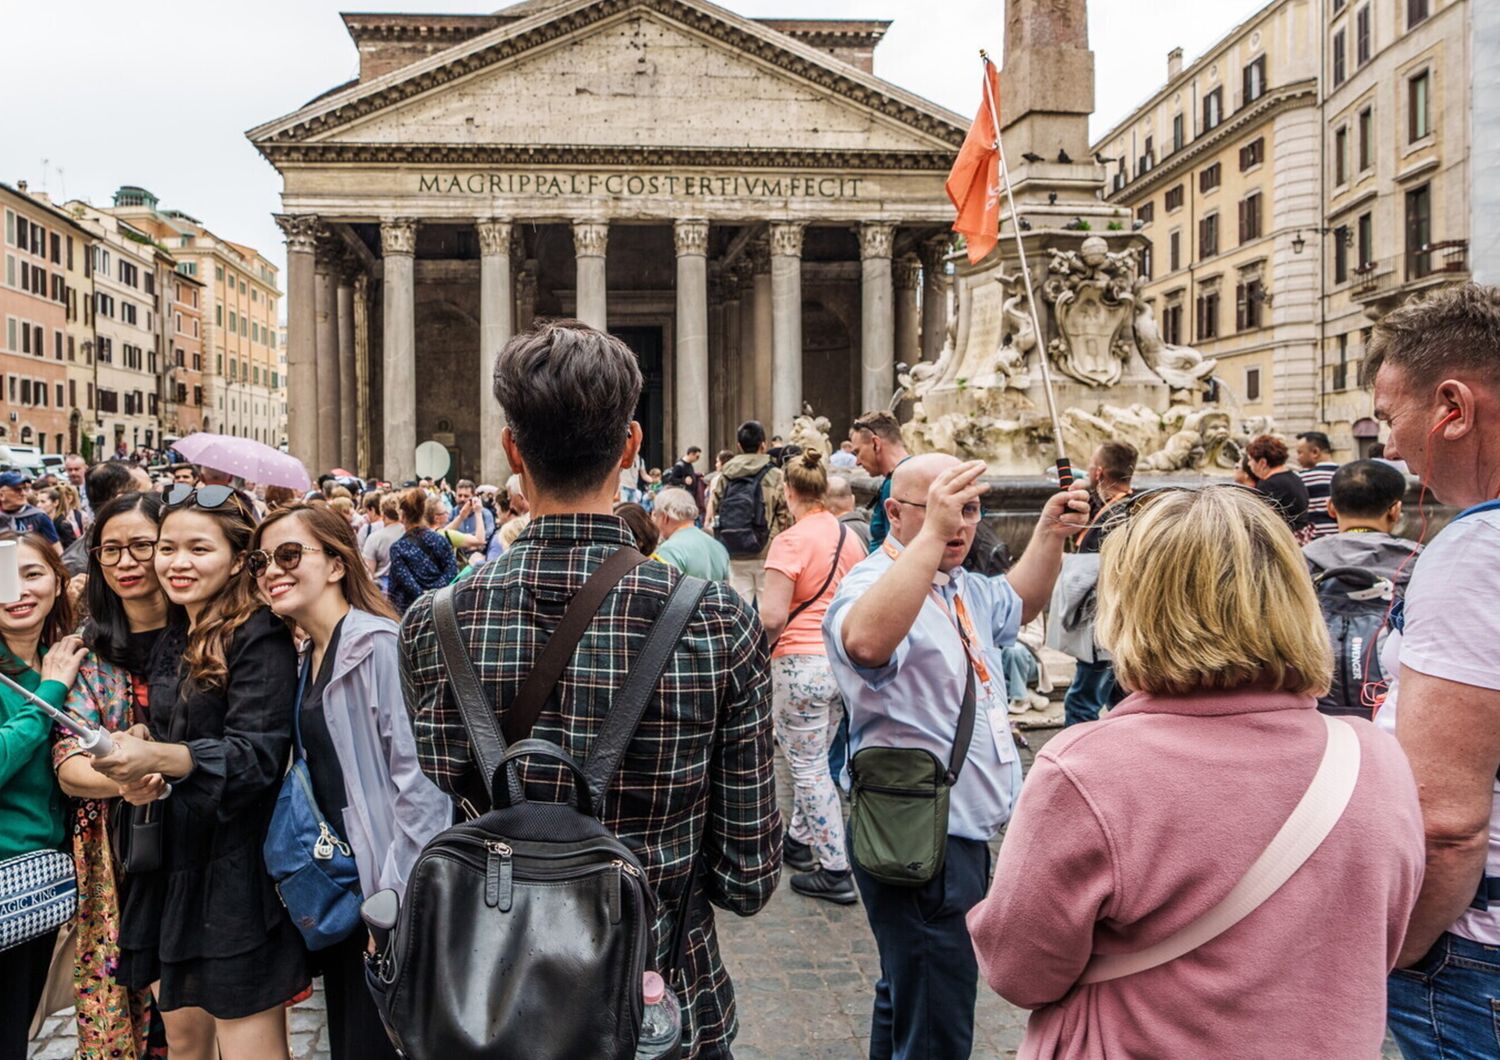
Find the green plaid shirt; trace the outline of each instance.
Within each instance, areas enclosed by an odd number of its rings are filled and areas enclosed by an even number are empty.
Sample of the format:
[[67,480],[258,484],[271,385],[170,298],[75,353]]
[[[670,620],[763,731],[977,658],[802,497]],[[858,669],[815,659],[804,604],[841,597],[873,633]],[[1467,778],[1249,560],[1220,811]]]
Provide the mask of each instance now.
[[[768,652],[762,627],[751,609],[727,584],[711,584],[669,664],[603,803],[601,821],[638,853],[660,901],[656,932],[659,967],[670,965],[679,909],[696,864],[700,891],[714,904],[744,916],[760,910],[777,887],[781,856],[781,822],[774,795]],[[477,671],[501,717],[575,594],[606,557],[634,540],[614,516],[570,515],[537,518],[502,559],[484,566],[455,589],[455,608]],[[608,595],[531,735],[556,743],[578,760],[585,759],[612,700],[680,573],[654,560],[637,567]],[[430,594],[408,609],[401,626],[403,692],[412,717],[420,764],[428,776],[452,795],[474,791],[477,771],[464,725],[440,662]],[[719,955],[711,908],[699,900],[690,921],[686,1009],[694,1056],[726,1055],[736,1029],[733,987]],[[520,766],[528,798],[564,802],[571,787],[559,765],[530,760]]]

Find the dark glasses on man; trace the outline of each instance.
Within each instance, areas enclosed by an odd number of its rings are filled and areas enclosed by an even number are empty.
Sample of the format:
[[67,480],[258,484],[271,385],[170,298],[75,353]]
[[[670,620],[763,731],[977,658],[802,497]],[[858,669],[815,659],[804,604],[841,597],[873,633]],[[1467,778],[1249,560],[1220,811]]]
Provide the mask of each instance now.
[[246,559],[246,566],[253,577],[261,577],[268,569],[273,560],[281,570],[289,572],[298,568],[305,552],[322,552],[327,555],[337,556],[332,550],[309,546],[294,542],[287,542],[277,546],[274,550],[259,549],[249,553]]
[[201,509],[210,510],[220,508],[235,497],[235,490],[230,486],[212,485],[195,488],[191,484],[181,483],[169,487],[163,492],[164,505],[169,510],[184,507],[191,504]]

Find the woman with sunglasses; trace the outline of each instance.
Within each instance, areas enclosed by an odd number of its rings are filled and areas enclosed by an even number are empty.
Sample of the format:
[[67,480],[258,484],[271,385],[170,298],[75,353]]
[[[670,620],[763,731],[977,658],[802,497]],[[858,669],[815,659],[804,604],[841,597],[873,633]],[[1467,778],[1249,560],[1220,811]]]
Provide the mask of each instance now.
[[388,596],[399,615],[403,613],[422,593],[450,583],[456,578],[458,572],[455,554],[448,538],[432,530],[428,518],[428,495],[419,487],[414,487],[401,494],[399,508],[405,534],[391,545]]
[[[62,706],[86,651],[79,637],[67,635],[74,622],[65,591],[67,575],[50,542],[39,536],[5,534],[0,540],[18,541],[20,599],[0,605],[0,672],[57,708]],[[7,686],[0,686],[0,861],[37,851],[63,849],[65,833],[64,806],[50,763],[51,719],[39,708]],[[0,953],[4,987],[0,992],[0,1058],[25,1057],[30,1020],[44,989],[56,937],[54,931],[22,942]]]
[[[388,887],[404,894],[407,875],[425,843],[452,822],[452,807],[447,797],[421,772],[401,691],[396,621],[361,559],[349,524],[332,509],[303,506],[276,511],[256,529],[247,564],[271,610],[306,633],[296,725],[318,809],[355,857],[364,898]],[[313,971],[323,974],[333,1060],[370,1060],[395,1056],[366,987],[363,958],[370,938],[362,925],[347,940],[311,955]]]
[[[296,689],[296,659],[289,630],[259,600],[245,565],[253,531],[252,515],[230,487],[177,485],[168,492],[156,544],[155,573],[174,612],[150,656],[148,671],[150,740],[119,733],[112,754],[94,760],[94,768],[124,786],[127,800],[137,803],[164,796],[162,868],[125,880],[120,945],[119,981],[132,988],[151,986],[164,1013],[200,1008],[214,1019],[217,1055],[227,1060],[288,1057],[283,1004],[307,986],[304,948],[265,871],[261,850],[291,745],[291,711]],[[168,1032],[173,1059],[216,1057],[213,1039],[202,1052],[173,1039]]]
[[[132,729],[143,735],[147,713],[146,674],[150,654],[167,622],[168,606],[153,565],[162,501],[158,494],[129,492],[101,507],[90,532],[86,589],[88,618],[83,627],[84,642],[90,648],[66,705],[70,713],[113,733]],[[72,812],[72,847],[79,884],[74,976],[78,1058],[145,1057],[152,1012],[150,990],[128,990],[115,980],[120,922],[119,884],[110,851],[110,810],[124,793],[119,783],[95,770],[74,735],[59,728],[52,759],[62,791],[76,800]],[[190,1055],[212,1048],[213,1021],[197,1010],[184,1009],[165,1015],[166,1032]]]

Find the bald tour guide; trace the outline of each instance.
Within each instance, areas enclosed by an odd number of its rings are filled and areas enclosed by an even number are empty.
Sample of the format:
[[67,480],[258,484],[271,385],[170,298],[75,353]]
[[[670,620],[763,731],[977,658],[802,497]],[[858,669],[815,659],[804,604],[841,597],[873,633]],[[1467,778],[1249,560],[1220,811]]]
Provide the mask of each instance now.
[[[1009,726],[1005,678],[988,663],[1049,600],[1062,564],[1063,542],[1088,525],[1088,495],[1083,489],[1060,492],[1047,499],[1026,551],[1005,576],[987,577],[962,569],[980,520],[985,463],[931,453],[907,459],[895,468],[884,510],[891,529],[883,544],[847,574],[825,616],[823,632],[831,668],[846,704],[850,723],[850,778],[856,792],[850,826],[852,866],[882,963],[873,1006],[871,1056],[970,1056],[978,967],[965,923],[966,913],[985,896],[989,867],[988,843],[1007,821],[1021,784],[1021,767]],[[947,800],[946,829],[931,811],[934,798]],[[863,828],[867,816],[884,827]]]

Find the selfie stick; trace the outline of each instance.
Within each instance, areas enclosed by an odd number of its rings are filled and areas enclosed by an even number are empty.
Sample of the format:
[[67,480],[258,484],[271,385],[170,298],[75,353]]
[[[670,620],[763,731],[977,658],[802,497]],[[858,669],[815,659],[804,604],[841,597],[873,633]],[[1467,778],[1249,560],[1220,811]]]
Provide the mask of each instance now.
[[1074,477],[1071,465],[1066,454],[1063,434],[1055,398],[1049,365],[1049,356],[1036,305],[1032,280],[1005,156],[997,105],[991,91],[990,69],[992,65],[985,50],[981,49],[980,55],[984,71],[984,99],[992,120],[1000,173],[1007,202],[1032,326],[1038,353],[1038,360],[1048,412],[1054,435],[1057,454],[1056,467],[1061,488],[1068,489],[1073,485]]
[[[114,748],[109,733],[103,729],[94,729],[75,717],[54,707],[6,675],[0,672],[0,683],[16,692],[41,709],[56,722],[77,736],[82,750],[94,757],[110,754]],[[17,542],[13,540],[0,541],[0,604],[11,603],[20,599],[19,559]]]

